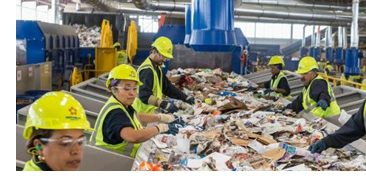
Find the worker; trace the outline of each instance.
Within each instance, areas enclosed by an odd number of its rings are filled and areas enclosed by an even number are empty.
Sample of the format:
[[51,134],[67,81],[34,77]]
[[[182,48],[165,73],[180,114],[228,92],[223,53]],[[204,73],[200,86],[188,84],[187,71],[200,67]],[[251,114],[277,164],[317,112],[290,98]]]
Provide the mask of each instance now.
[[151,46],[153,47],[148,58],[142,63],[138,69],[138,75],[140,80],[143,84],[139,89],[138,97],[133,105],[137,112],[142,113],[154,113],[157,108],[159,108],[166,112],[173,113],[178,111],[178,107],[174,103],[167,100],[163,100],[163,94],[171,98],[181,100],[191,105],[195,103],[195,99],[191,96],[188,96],[181,91],[171,83],[163,72],[161,66],[167,61],[173,58],[173,47],[172,43],[170,39],[166,37],[160,37],[155,40]]
[[297,73],[301,75],[301,80],[305,86],[302,92],[293,102],[286,106],[286,108],[289,108],[298,113],[303,110],[308,113],[310,112],[314,115],[325,119],[335,124],[339,124],[338,118],[340,114],[340,109],[336,101],[332,88],[329,83],[318,74],[319,68],[314,58],[308,56],[301,59],[299,63]]
[[329,73],[333,71],[333,66],[329,63],[331,62],[327,61],[326,62],[324,69],[324,73],[328,75],[331,74]]
[[29,110],[23,134],[24,138],[28,141],[27,145],[28,151],[32,156],[31,160],[27,162],[23,170],[26,171],[69,171],[78,170],[83,158],[83,146],[86,141],[84,130],[92,130],[88,121],[87,120],[85,112],[81,104],[70,95],[62,92],[49,92],[32,104]]
[[[266,88],[264,91],[265,96],[267,94],[273,93],[276,97],[277,98],[283,96],[288,97],[286,98],[291,98],[290,94],[291,92],[286,75],[282,72],[283,66],[284,68],[284,63],[283,59],[279,56],[272,56],[268,64],[269,67],[272,75],[271,79],[263,84],[261,84],[257,87],[262,88]],[[249,88],[249,90],[253,90],[253,88]]]
[[329,135],[313,144],[309,147],[309,150],[313,153],[318,152],[316,153],[320,153],[325,150],[329,148],[341,148],[350,143],[366,135],[366,99],[356,114],[352,115],[352,117],[339,129],[334,133]]
[[[106,84],[108,91],[112,92],[112,95],[102,108],[99,114],[94,128],[95,130],[90,139],[91,144],[97,145],[131,157],[135,157],[137,151],[140,146],[140,143],[144,142],[161,133],[166,133],[174,135],[178,133],[178,128],[177,123],[183,123],[182,119],[177,116],[165,114],[138,114],[132,106],[131,106],[137,95],[137,88],[143,84],[138,79],[136,72],[132,66],[125,64],[121,64],[110,71]],[[153,122],[161,122],[154,126],[144,128],[141,123],[145,124]]]
[[112,47],[117,49],[116,57],[117,55],[117,62],[118,66],[120,64],[127,63],[126,59],[126,55],[125,51],[121,50],[121,44],[118,42],[117,42],[113,45],[114,46]]

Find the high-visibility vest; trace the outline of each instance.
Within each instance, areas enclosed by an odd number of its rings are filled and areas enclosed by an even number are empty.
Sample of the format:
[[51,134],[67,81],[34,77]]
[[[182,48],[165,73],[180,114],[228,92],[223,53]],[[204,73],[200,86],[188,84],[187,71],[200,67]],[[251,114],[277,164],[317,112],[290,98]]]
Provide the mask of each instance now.
[[117,64],[121,64],[125,63],[126,59],[126,53],[123,51],[117,51],[116,56],[117,54]]
[[125,113],[129,119],[133,126],[134,130],[139,130],[143,129],[136,115],[136,113],[135,112],[132,118],[124,106],[117,100],[112,96],[111,96],[101,110],[98,116],[97,120],[95,124],[95,130],[90,138],[91,145],[92,144],[94,144],[114,151],[128,156],[135,157],[138,150],[140,146],[140,144],[136,143],[130,143],[124,140],[123,142],[115,145],[109,144],[105,142],[104,143],[103,130],[103,124],[105,119],[109,112],[115,109],[122,109]]
[[23,167],[23,171],[43,171],[41,168],[34,163],[33,159],[32,159],[27,162],[26,163],[24,169]]
[[[338,115],[340,114],[340,108],[337,103],[332,89],[328,82],[318,75],[317,77],[313,79],[307,88],[304,87],[303,90],[302,95],[303,93],[303,98],[302,105],[305,111],[309,113],[310,112],[316,116],[320,117],[325,119],[326,118]],[[325,111],[320,107],[321,106],[317,107],[316,106],[317,103],[310,97],[310,91],[312,83],[316,80],[323,80],[327,82],[328,90],[328,94],[329,94],[331,98],[330,105]]]
[[364,102],[364,108],[363,113],[364,123],[365,131],[366,129],[366,102]]
[[[271,79],[270,84],[271,86],[270,87],[278,88],[278,85],[281,79],[284,78],[285,78],[288,83],[287,78],[287,77],[281,70],[280,72],[275,80],[273,82],[273,79]],[[282,93],[274,92],[274,94],[278,97],[282,97],[283,95]],[[285,97],[289,99],[290,97],[291,99],[291,95],[289,95]]]
[[[163,95],[162,92],[163,73],[160,66],[158,66],[158,70],[160,73],[160,77],[158,77],[158,75],[153,66],[152,63],[148,57],[140,66],[138,69],[138,76],[142,70],[149,69],[153,72],[153,79],[154,79],[152,91],[153,95],[161,100]],[[135,110],[139,113],[153,114],[157,108],[156,106],[143,103],[138,96],[135,100],[132,106],[133,106]],[[159,80],[160,78],[160,82]]]

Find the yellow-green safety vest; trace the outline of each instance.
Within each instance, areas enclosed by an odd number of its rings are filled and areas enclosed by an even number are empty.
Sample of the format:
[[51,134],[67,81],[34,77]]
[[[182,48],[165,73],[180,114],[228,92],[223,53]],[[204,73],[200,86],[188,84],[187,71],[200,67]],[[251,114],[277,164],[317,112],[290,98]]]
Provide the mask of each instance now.
[[[158,75],[153,66],[152,63],[148,57],[140,66],[138,69],[138,76],[139,78],[139,73],[143,70],[147,69],[151,69],[153,73],[154,78],[153,89],[152,91],[154,96],[160,99],[162,99],[163,94],[162,93],[162,92],[163,73],[160,66],[158,66],[158,69],[160,73],[160,77],[158,77]],[[137,112],[140,113],[153,114],[157,108],[156,106],[143,103],[140,99],[141,98],[137,97],[132,105]],[[160,78],[160,82],[159,80]]]
[[[313,114],[318,117],[320,117],[324,119],[339,115],[340,113],[340,108],[337,103],[332,89],[328,82],[321,77],[322,76],[317,75],[317,77],[313,79],[307,88],[307,89],[304,87],[302,92],[303,96],[302,106],[307,113],[311,112]],[[325,111],[320,107],[316,107],[316,103],[310,96],[310,90],[312,83],[316,80],[323,80],[327,82],[328,88],[328,94],[331,96],[330,105]]]
[[133,117],[133,119],[122,104],[112,96],[111,96],[101,110],[99,114],[94,128],[95,130],[90,138],[90,142],[95,145],[103,147],[114,151],[128,156],[135,157],[138,150],[140,146],[140,144],[136,143],[130,143],[124,140],[123,142],[115,145],[109,144],[103,141],[103,124],[106,117],[109,112],[115,109],[122,109],[128,117],[131,122],[135,131],[143,129],[137,117],[136,116],[136,112]]
[[365,101],[363,113],[364,123],[365,131],[366,129],[366,103]]
[[34,163],[33,159],[32,159],[27,162],[26,163],[24,169],[23,167],[23,171],[44,171]]
[[[275,80],[273,82],[273,79],[271,79],[270,84],[271,86],[269,87],[272,87],[277,88],[279,83],[282,78],[285,78],[288,83],[287,78],[287,77],[281,70],[280,72]],[[277,97],[281,97],[283,96],[282,93],[274,92],[274,93]],[[289,99],[292,98],[291,95],[287,95],[289,96],[287,96],[285,97]]]
[[125,63],[126,57],[126,53],[123,51],[117,51],[116,56],[117,54],[117,63],[120,64]]

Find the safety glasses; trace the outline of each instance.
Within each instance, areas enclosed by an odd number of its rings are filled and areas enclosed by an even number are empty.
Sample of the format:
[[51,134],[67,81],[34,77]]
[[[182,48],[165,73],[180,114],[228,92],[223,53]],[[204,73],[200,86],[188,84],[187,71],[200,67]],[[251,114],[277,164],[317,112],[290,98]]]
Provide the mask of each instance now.
[[59,139],[47,138],[41,138],[39,139],[43,142],[56,143],[60,146],[64,148],[70,149],[76,144],[78,144],[80,146],[84,146],[87,142],[87,140],[85,136],[84,136],[77,139],[73,139],[69,137],[63,137]]

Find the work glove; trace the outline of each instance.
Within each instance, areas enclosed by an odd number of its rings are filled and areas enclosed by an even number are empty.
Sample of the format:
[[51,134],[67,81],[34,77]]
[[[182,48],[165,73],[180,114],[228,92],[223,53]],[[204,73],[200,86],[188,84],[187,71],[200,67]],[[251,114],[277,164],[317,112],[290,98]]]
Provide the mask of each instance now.
[[329,105],[328,104],[325,100],[321,99],[316,105],[318,108],[320,106],[325,112],[326,110],[327,109]]
[[249,86],[247,90],[247,91],[251,91],[249,92],[256,90],[257,88],[250,86]]
[[185,101],[187,103],[191,105],[195,104],[195,100],[193,96],[188,96]]
[[285,109],[292,109],[292,104],[290,103],[286,105]]
[[176,115],[166,114],[158,114],[159,118],[159,121],[163,123],[183,123],[183,124],[185,123],[183,119],[182,118],[182,117]]
[[273,92],[274,91],[270,88],[268,88],[264,90],[264,95],[268,94],[269,93]]
[[179,130],[179,128],[182,128],[183,126],[179,124],[175,123],[169,123],[168,125],[167,123],[168,129],[165,133],[164,131],[164,134],[170,134],[174,135],[178,134]]
[[320,153],[328,148],[327,147],[327,146],[324,141],[320,140],[310,146],[308,150],[312,152],[310,153]]
[[178,111],[179,110],[177,106],[173,103],[171,103],[167,101],[165,101],[165,100],[161,102],[160,107],[161,108],[169,113],[173,113]]

